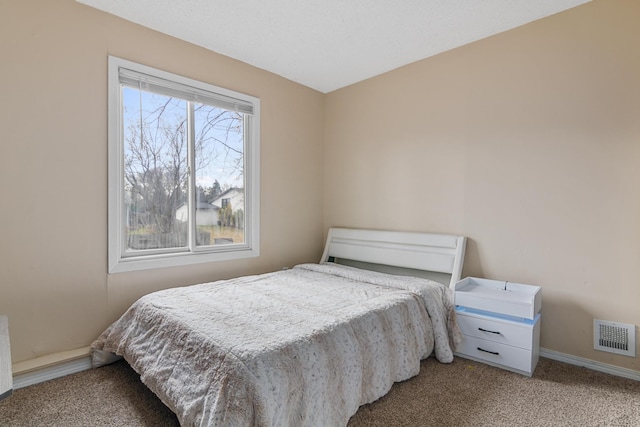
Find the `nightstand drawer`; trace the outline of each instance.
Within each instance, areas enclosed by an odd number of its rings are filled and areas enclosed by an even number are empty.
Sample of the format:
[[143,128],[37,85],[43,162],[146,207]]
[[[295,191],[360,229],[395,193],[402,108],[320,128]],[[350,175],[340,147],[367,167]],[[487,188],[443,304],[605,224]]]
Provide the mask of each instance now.
[[524,349],[468,336],[465,336],[463,342],[458,349],[459,356],[468,357],[472,359],[486,362],[491,364],[513,369],[531,375],[537,360],[533,361],[532,352]]
[[528,350],[532,350],[534,341],[534,326],[525,323],[511,322],[505,320],[476,316],[458,311],[457,316],[458,323],[464,335],[499,343],[521,348]]

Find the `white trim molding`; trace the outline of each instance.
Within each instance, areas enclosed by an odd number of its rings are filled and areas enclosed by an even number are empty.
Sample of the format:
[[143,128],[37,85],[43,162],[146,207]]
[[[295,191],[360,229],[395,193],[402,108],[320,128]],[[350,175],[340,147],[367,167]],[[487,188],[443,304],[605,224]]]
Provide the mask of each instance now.
[[14,389],[18,389],[65,376],[87,370],[91,368],[91,359],[89,355],[83,358],[65,362],[38,370],[22,374],[14,375],[13,382]]
[[640,371],[633,370],[603,363],[551,350],[540,348],[540,356],[550,359],[570,364],[613,375],[638,381],[640,381]]
[[14,390],[79,372],[90,369],[92,365],[91,366],[90,346],[77,349],[43,356],[33,359],[13,364],[13,386]]
[[10,342],[8,321],[8,317],[5,315],[0,315],[0,400],[1,400],[7,397],[12,393],[13,387],[11,356]]
[[[63,361],[38,368],[34,368],[22,373],[14,374],[13,379],[13,388],[14,390],[58,378],[90,369],[92,367],[90,354],[86,353],[69,360]],[[540,356],[550,359],[574,365],[624,378],[640,381],[640,371],[623,368],[547,349],[540,348]],[[77,351],[87,351],[84,348]]]

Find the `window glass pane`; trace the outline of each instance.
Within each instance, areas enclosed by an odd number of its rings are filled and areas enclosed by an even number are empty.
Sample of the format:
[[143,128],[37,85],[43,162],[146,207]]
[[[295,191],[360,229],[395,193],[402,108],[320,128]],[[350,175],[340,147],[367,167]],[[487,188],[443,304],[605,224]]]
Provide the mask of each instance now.
[[187,208],[188,159],[187,154],[187,101],[128,87],[122,87],[123,111],[124,176],[126,219],[125,235],[126,252],[154,249],[179,248],[188,247]]
[[197,246],[218,245],[245,243],[244,231],[245,227],[244,174],[244,118],[242,113],[219,108],[204,104],[194,104],[196,190],[196,242]]

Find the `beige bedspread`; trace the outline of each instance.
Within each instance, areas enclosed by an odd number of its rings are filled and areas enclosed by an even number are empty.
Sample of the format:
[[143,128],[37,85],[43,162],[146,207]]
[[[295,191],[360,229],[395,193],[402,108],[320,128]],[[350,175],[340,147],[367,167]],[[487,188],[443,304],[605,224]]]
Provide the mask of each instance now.
[[453,355],[450,343],[458,334],[450,292],[445,286],[421,279],[393,276],[335,265],[304,264],[284,271],[161,291],[142,297],[92,344],[93,349],[109,351],[124,357],[141,376],[142,381],[176,413],[182,425],[223,426],[344,426],[360,405],[374,401],[387,393],[393,383],[418,375],[421,360],[433,352],[441,362],[452,362]]

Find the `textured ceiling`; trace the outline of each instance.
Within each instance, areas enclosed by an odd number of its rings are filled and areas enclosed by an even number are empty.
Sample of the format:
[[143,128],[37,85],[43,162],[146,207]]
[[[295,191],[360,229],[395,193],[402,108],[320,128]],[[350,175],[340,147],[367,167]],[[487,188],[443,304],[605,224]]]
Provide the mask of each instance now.
[[589,0],[269,0],[76,0],[82,3],[252,65],[325,93],[344,87],[402,66],[588,2]]

